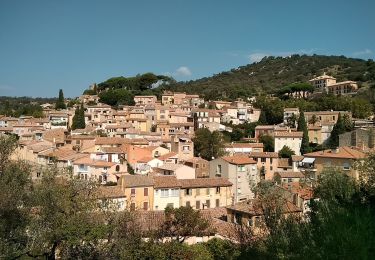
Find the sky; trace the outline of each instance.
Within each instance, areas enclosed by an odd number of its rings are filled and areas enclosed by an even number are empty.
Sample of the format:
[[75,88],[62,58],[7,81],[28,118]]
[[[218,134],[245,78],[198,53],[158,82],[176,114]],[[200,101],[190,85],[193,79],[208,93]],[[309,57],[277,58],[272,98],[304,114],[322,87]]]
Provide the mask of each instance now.
[[131,76],[147,72],[169,75],[180,81],[185,81],[210,76],[217,73],[258,61],[265,56],[287,56],[291,54],[310,54],[341,55],[364,59],[375,59],[375,0],[323,0],[306,1],[298,0],[263,0],[259,1],[251,0],[148,0],[127,1],[105,0],[0,0],[0,96],[16,96],[53,97],[58,95],[58,89],[63,89],[66,97],[79,96],[91,83],[99,83],[111,77],[120,76]]

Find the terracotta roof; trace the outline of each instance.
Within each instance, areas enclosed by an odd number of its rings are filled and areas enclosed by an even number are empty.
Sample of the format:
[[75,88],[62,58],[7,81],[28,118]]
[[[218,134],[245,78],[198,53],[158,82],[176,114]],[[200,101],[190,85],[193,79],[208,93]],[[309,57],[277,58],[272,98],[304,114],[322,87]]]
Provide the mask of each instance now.
[[238,165],[255,164],[257,163],[252,159],[247,156],[237,155],[233,155],[235,156],[225,156],[221,157],[221,158],[229,163]]
[[56,128],[58,129],[47,130],[49,131],[44,132],[43,137],[43,139],[48,141],[53,142],[55,139],[55,142],[64,142],[65,134],[65,130],[61,128]]
[[232,143],[230,144],[226,144],[225,147],[228,148],[261,148],[265,145],[262,143]]
[[101,198],[119,198],[126,197],[124,191],[123,192],[120,186],[100,186],[98,190],[98,197]]
[[173,152],[169,152],[169,153],[159,156],[158,159],[163,160],[164,160],[168,159],[172,157],[176,157],[177,153]]
[[182,179],[178,180],[181,185],[182,188],[197,188],[216,187],[228,187],[233,185],[228,179],[224,178],[199,178],[197,179]]
[[292,167],[289,163],[289,159],[287,158],[279,158],[278,161],[278,168],[287,168]]
[[152,186],[154,185],[154,181],[152,177],[140,175],[125,175],[121,178],[123,178],[123,183],[125,188],[140,187],[145,187]]
[[292,155],[291,158],[293,162],[298,162],[303,160],[304,158],[304,156]]
[[153,177],[154,183],[154,187],[155,189],[166,188],[174,188],[181,187],[181,185],[175,176],[155,176]]
[[281,178],[303,178],[304,176],[301,172],[297,172],[287,171],[285,172],[276,172],[276,174],[279,174]]
[[308,157],[312,157],[333,158],[354,159],[361,159],[366,157],[366,154],[362,151],[346,146],[341,147],[337,148],[337,150],[333,149],[323,150],[325,151],[319,151],[311,153],[308,153],[303,156]]
[[147,156],[142,158],[136,161],[142,163],[147,163],[152,160],[155,159],[156,159],[156,158],[149,156]]
[[255,158],[253,157],[258,158],[278,158],[278,153],[274,152],[251,152],[248,155],[250,156],[248,157]]
[[117,144],[121,144],[125,143],[126,140],[124,138],[114,137],[97,137],[95,141],[95,144],[98,145],[106,145]]
[[303,132],[299,131],[293,132],[278,131],[274,133],[274,136],[277,137],[281,137],[298,138],[302,138],[303,136]]
[[[245,202],[241,202],[236,204],[232,206],[227,207],[227,209],[240,212],[246,213],[254,216],[258,216],[263,215],[263,209],[262,205],[260,201],[256,199],[252,199],[254,200],[249,200]],[[300,212],[303,211],[298,207],[290,202],[286,200],[285,200],[283,204],[283,213],[287,213]]]
[[168,163],[164,164],[160,166],[156,167],[156,168],[164,170],[174,171],[182,167],[188,167],[190,166],[186,166],[182,164],[181,164]]
[[275,127],[275,125],[259,125],[255,127],[255,130],[264,129],[268,129],[266,130],[270,129],[274,129]]
[[102,147],[101,150],[104,153],[124,153],[122,149],[119,147]]

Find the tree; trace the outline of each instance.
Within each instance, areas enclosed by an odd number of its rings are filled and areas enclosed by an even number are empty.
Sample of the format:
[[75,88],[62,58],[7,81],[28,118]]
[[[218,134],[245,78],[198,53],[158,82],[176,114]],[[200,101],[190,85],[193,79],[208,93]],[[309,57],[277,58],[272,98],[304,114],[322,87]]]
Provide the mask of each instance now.
[[318,119],[316,115],[314,114],[313,114],[309,121],[310,124],[315,125],[318,121]]
[[344,126],[346,132],[349,132],[353,130],[354,128],[354,126],[352,120],[351,120],[349,115],[348,114],[344,114],[343,118],[343,122]]
[[284,145],[282,149],[278,152],[279,156],[279,157],[284,158],[291,158],[292,155],[295,155],[295,153],[292,149],[285,145]]
[[345,133],[345,126],[341,113],[339,113],[337,121],[332,130],[330,137],[328,141],[329,147],[333,148],[337,148],[339,145],[339,135]]
[[291,127],[289,128],[294,128],[296,127],[296,123],[297,119],[296,115],[294,113],[289,117],[287,119],[287,126]]
[[206,128],[199,128],[195,133],[195,137],[193,138],[194,146],[194,152],[195,156],[199,156],[207,160],[212,160],[213,158],[217,158],[223,155],[224,154],[224,150],[223,137],[221,133],[217,131],[212,132],[212,133]]
[[16,149],[18,145],[18,142],[16,137],[12,135],[4,135],[0,134],[0,175],[3,173],[4,169],[8,166],[10,162],[11,156]]
[[191,208],[190,206],[177,208],[167,207],[165,210],[165,220],[159,232],[159,237],[162,239],[169,237],[177,242],[182,243],[189,237],[194,236],[200,236],[207,235],[208,222],[202,217],[200,212]]
[[72,126],[72,130],[79,129],[85,129],[86,125],[85,126],[85,121],[84,108],[82,103],[81,106],[76,108],[74,117],[73,118]]
[[64,97],[63,91],[61,88],[59,91],[58,101],[56,103],[55,108],[58,109],[66,109],[66,107]]
[[262,109],[259,117],[258,124],[262,125],[266,125],[267,123],[266,112]]
[[134,95],[129,91],[125,89],[110,89],[106,91],[102,91],[99,95],[99,101],[106,104],[113,106],[122,105],[134,105],[134,101],[133,99]]
[[301,111],[299,116],[298,121],[297,131],[302,131],[303,133],[301,146],[300,150],[301,154],[304,154],[310,151],[309,142],[308,130],[305,118],[304,113],[305,112]]
[[268,135],[261,135],[259,138],[259,142],[263,143],[264,147],[264,151],[267,152],[273,152],[274,150],[274,138],[272,136]]

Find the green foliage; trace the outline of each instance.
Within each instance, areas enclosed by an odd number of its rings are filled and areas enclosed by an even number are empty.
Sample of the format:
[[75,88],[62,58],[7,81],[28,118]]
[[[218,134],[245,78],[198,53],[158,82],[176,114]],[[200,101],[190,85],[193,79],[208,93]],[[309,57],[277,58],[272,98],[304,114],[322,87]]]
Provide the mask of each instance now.
[[40,98],[20,97],[0,97],[0,114],[8,116],[19,117],[22,115],[27,116],[32,116],[38,118],[44,117],[43,110],[40,104],[47,102],[55,102],[55,99]]
[[203,95],[208,100],[226,99],[231,100],[238,98],[245,98],[260,94],[275,93],[284,86],[288,86],[295,82],[306,82],[310,79],[325,72],[329,73],[336,77],[338,81],[349,80],[359,81],[359,84],[370,84],[374,82],[375,73],[374,62],[359,59],[347,58],[343,56],[305,55],[293,55],[289,57],[265,57],[259,62],[236,68],[229,71],[216,74],[211,77],[207,77],[192,81],[180,82],[166,86],[164,87],[171,90]]
[[99,101],[106,104],[113,106],[122,105],[134,105],[134,99],[133,101],[134,96],[131,92],[125,89],[109,89],[109,90],[101,92],[99,95]]
[[301,110],[300,115],[298,120],[298,124],[297,131],[302,131],[303,133],[302,141],[300,150],[301,154],[304,154],[310,152],[309,142],[308,129],[303,110],[302,112]]
[[261,135],[259,138],[259,142],[263,143],[264,147],[263,148],[265,152],[274,152],[274,138],[272,136],[268,135]]
[[134,175],[135,173],[134,169],[133,168],[130,164],[131,163],[127,162],[127,170],[130,175]]
[[278,95],[281,96],[286,94],[289,96],[294,93],[299,92],[305,92],[303,96],[302,94],[302,97],[307,97],[306,93],[311,93],[314,91],[314,87],[310,84],[306,83],[293,83],[293,84],[286,86],[282,88],[278,91]]
[[282,149],[278,152],[280,158],[291,158],[292,155],[295,155],[295,153],[292,149],[285,145],[284,145]]
[[193,138],[194,146],[194,155],[202,157],[204,159],[208,160],[212,160],[212,158],[217,158],[223,155],[224,154],[224,150],[223,137],[221,133],[217,131],[211,132],[206,128],[201,128],[197,130],[196,129],[194,140]]
[[96,95],[97,94],[95,90],[91,89],[88,89],[84,90],[83,94],[86,95]]
[[330,136],[328,141],[328,145],[332,148],[337,148],[339,145],[339,135],[345,133],[346,130],[343,118],[342,119],[341,113],[339,113],[337,121],[333,128]]
[[56,109],[66,109],[65,101],[63,91],[61,88],[59,91],[59,94],[58,99],[55,106]]
[[227,240],[217,239],[219,238],[214,238],[203,244],[208,248],[214,260],[226,260],[237,259],[240,254],[240,251],[238,247],[231,242]]
[[72,126],[72,130],[79,129],[85,129],[86,126],[85,121],[85,117],[84,112],[85,110],[82,103],[81,106],[77,106],[76,111],[75,109],[75,114],[73,118]]

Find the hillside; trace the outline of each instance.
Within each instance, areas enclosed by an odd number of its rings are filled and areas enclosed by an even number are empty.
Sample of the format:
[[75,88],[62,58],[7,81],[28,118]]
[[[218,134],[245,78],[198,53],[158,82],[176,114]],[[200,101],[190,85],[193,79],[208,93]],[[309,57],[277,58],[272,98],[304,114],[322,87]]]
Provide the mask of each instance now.
[[304,55],[293,55],[290,57],[265,57],[259,62],[233,69],[230,71],[220,73],[213,76],[186,82],[178,82],[162,88],[175,91],[183,91],[189,93],[195,93],[204,95],[206,99],[232,99],[264,93],[274,93],[280,88],[286,85],[297,82],[305,82],[317,75],[321,75],[324,72],[335,77],[340,81],[347,80],[353,80],[358,82],[360,87],[366,87],[375,83],[375,63],[371,60],[367,61],[359,59],[348,58],[344,56],[332,56],[314,55],[310,56]]

